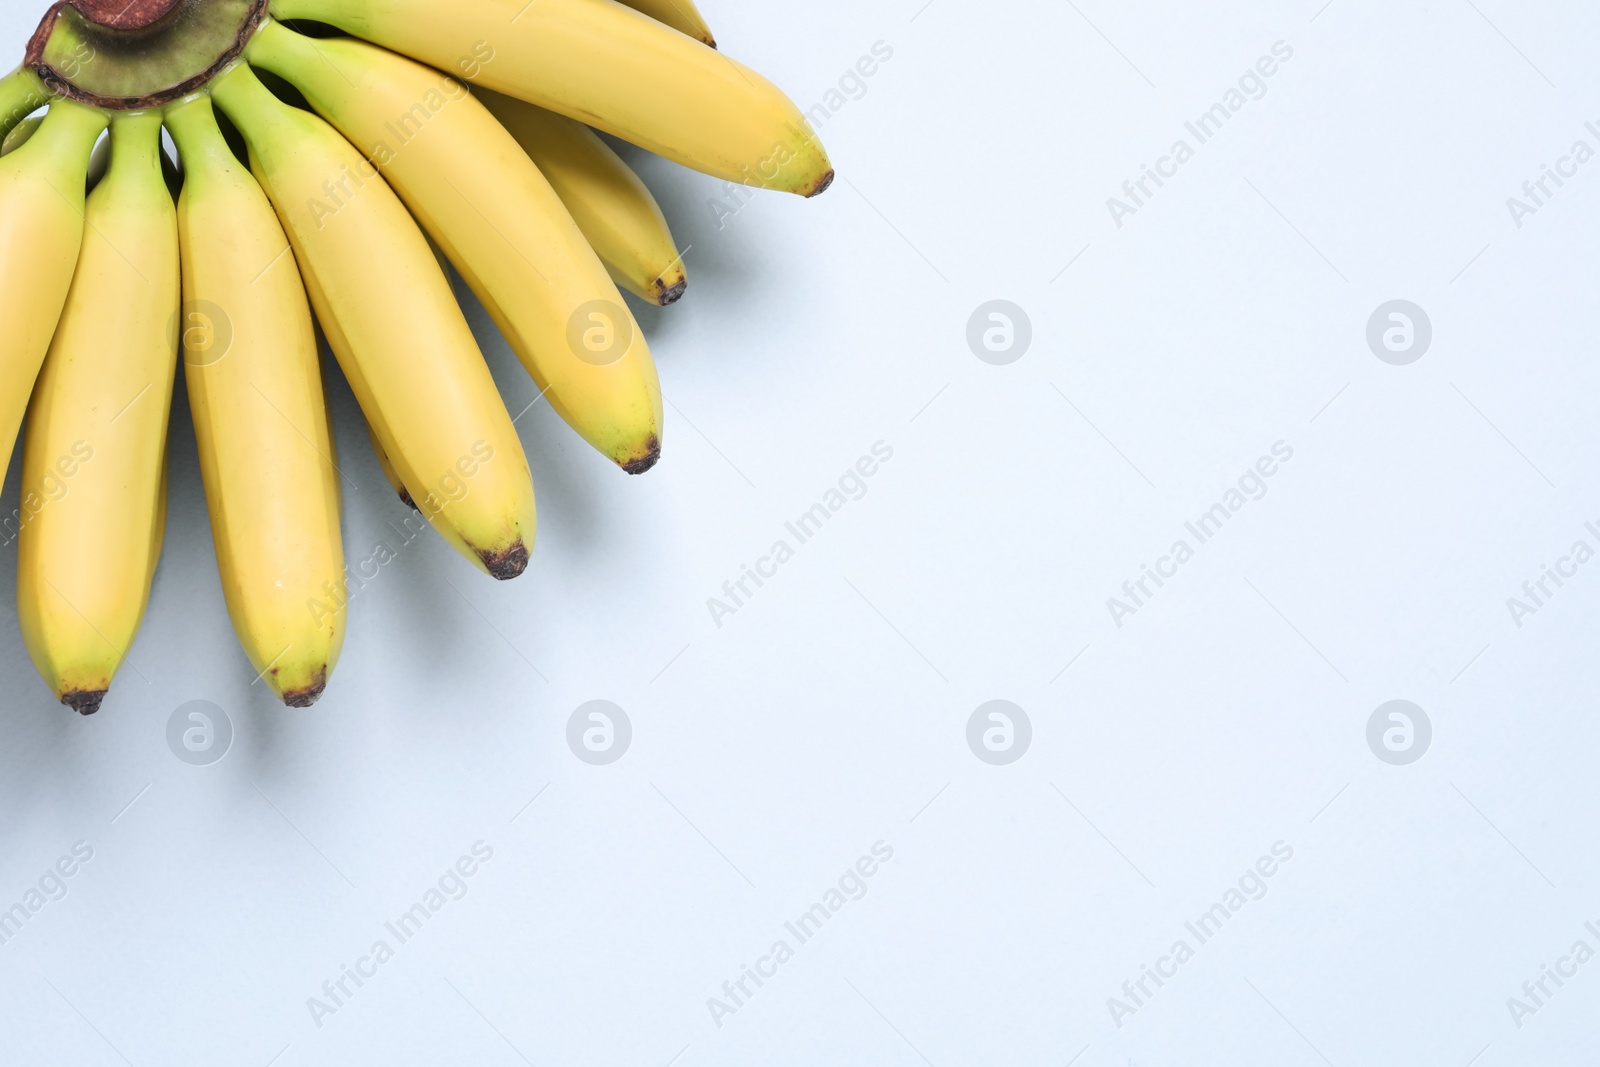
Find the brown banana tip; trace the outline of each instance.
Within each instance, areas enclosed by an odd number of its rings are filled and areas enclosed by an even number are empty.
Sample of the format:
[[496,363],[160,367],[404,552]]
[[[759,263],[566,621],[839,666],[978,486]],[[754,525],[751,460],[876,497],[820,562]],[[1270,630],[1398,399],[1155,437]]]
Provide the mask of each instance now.
[[282,694],[283,703],[288,707],[295,708],[305,708],[313,706],[323,694],[327,683],[327,668],[325,666],[319,669],[315,679],[311,684],[296,690],[287,691]]
[[828,190],[835,180],[836,174],[835,170],[830,168],[826,173],[819,178],[813,189],[809,192],[803,194],[806,198],[810,198],[818,196]]
[[287,692],[283,696],[283,703],[289,708],[308,708],[316,703],[325,690],[325,684],[317,684],[303,689]]
[[64,693],[61,697],[61,703],[84,717],[95,714],[99,710],[108,690],[101,689],[92,691],[83,690]]
[[630,475],[640,475],[649,471],[658,463],[661,453],[660,439],[655,435],[651,435],[645,454],[637,458],[621,464],[623,470]]
[[288,693],[283,694],[283,706],[288,707],[309,707],[322,699],[322,691],[329,687],[322,681],[318,681],[317,685],[310,685],[303,689],[294,689]]
[[408,490],[402,488],[398,494],[400,501],[407,507],[413,510],[418,510]]
[[664,285],[662,279],[656,280],[659,293],[657,300],[658,306],[669,306],[679,301],[683,296],[687,287],[687,277],[680,277],[678,281],[670,285]]
[[500,552],[482,551],[478,554],[490,574],[497,580],[504,581],[518,577],[526,570],[530,557],[527,547],[519,540],[509,548]]
[[709,34],[701,39],[703,43],[713,50],[717,50],[718,46],[716,40]]

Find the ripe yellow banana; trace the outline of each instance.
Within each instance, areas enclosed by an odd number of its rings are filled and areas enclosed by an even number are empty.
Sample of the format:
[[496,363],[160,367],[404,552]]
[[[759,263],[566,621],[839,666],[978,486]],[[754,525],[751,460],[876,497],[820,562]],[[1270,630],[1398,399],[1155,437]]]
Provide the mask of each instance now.
[[652,303],[665,306],[680,299],[687,285],[685,268],[665,218],[655,198],[631,168],[589,126],[490,90],[478,89],[475,94],[512,135],[545,176],[616,283]]
[[384,450],[427,519],[462,554],[496,579],[511,579],[526,570],[536,525],[533,485],[521,443],[453,293],[416,224],[371,164],[321,119],[279,102],[242,63],[212,82],[212,96],[248,141],[253,172],[274,204],[294,250],[323,330]]
[[708,25],[692,0],[622,0],[625,4],[713,48],[717,47],[716,42]]
[[182,334],[186,379],[223,592],[235,631],[256,672],[288,706],[307,707],[320,697],[340,655],[346,629],[346,590],[340,527],[340,489],[310,308],[287,239],[264,193],[222,138],[208,97],[196,94],[168,108],[166,121],[185,159],[185,177],[178,208],[184,283]]
[[761,74],[614,0],[487,0],[449,4],[431,0],[270,0],[270,9],[278,18],[318,20],[461,76],[475,84],[516,97],[585,122],[687,166],[730,181],[812,196],[826,189],[834,175],[825,151],[795,104]]
[[0,248],[12,253],[0,257],[0,323],[4,324],[7,339],[0,346],[0,471],[7,468],[28,401],[70,289],[83,237],[86,174],[93,143],[109,122],[104,114],[67,101],[57,101],[36,134],[23,146],[0,160]]
[[62,702],[85,715],[96,712],[136,635],[145,610],[164,529],[164,483],[168,417],[176,363],[179,296],[179,253],[175,212],[158,160],[161,117],[158,111],[121,113],[112,123],[112,160],[109,172],[87,201],[85,234],[71,291],[29,404],[22,473],[24,513],[18,548],[18,614],[26,644],[37,668]]
[[[251,62],[287,79],[362,152],[372,160],[474,290],[554,408],[591,444],[631,474],[646,471],[659,459],[662,411],[659,381],[646,341],[601,261],[550,184],[493,115],[457,81],[403,57],[351,38],[311,39],[270,21],[258,33],[246,53]],[[343,221],[342,195],[359,205],[366,189],[341,190],[337,173],[327,173],[336,180],[306,205],[317,222],[332,231]]]

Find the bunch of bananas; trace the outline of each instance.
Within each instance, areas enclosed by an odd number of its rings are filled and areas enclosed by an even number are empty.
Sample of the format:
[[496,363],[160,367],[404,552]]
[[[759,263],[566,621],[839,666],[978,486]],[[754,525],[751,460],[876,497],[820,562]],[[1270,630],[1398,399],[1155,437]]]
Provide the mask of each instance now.
[[347,583],[340,536],[340,487],[314,325],[318,324],[360,403],[378,459],[396,490],[478,569],[501,580],[524,572],[535,533],[534,493],[526,455],[445,274],[451,263],[482,302],[547,400],[580,435],[630,474],[646,472],[660,456],[663,402],[649,348],[616,287],[670,305],[685,292],[684,265],[656,201],[595,128],[727,181],[813,196],[834,177],[826,154],[797,107],[769,81],[721,53],[689,0],[308,0],[62,0],[45,17],[20,69],[0,82],[0,323],[0,471],[25,420],[18,515],[18,617],[32,659],[61,702],[86,715],[98,709],[140,626],[165,528],[167,424],[180,349],[221,578],[232,623],[256,672],[288,706],[310,706],[323,692],[343,645]]

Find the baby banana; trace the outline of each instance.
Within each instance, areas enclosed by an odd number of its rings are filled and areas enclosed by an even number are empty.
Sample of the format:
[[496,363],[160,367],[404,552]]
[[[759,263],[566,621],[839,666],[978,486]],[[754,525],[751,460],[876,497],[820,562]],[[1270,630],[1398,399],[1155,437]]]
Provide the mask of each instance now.
[[[24,639],[36,666],[62,702],[83,714],[96,712],[129,650],[144,615],[164,532],[167,429],[176,364],[179,293],[179,251],[174,207],[158,161],[161,114],[150,111],[120,114],[113,122],[111,168],[86,203],[86,232],[71,290],[29,406],[22,469],[24,516],[18,540],[18,612]],[[48,136],[48,121],[33,140]]]
[[259,677],[289,706],[307,707],[320,697],[339,658],[346,628],[346,590],[340,530],[340,487],[310,309],[287,239],[264,193],[223,140],[208,97],[199,94],[167,108],[167,123],[183,156],[186,174],[178,207],[184,286],[182,333],[186,382],[224,596],[236,634]]

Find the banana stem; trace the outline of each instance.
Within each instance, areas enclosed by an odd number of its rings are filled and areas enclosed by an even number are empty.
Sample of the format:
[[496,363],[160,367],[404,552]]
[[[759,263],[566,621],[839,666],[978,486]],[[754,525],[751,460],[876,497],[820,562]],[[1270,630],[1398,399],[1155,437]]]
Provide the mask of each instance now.
[[16,152],[55,156],[72,167],[73,171],[87,175],[90,156],[101,133],[105,131],[109,123],[109,116],[104,112],[62,99],[53,102],[38,131]]
[[165,123],[177,147],[187,175],[207,172],[210,168],[199,166],[203,162],[212,164],[237,162],[220,131],[209,95],[195,94],[169,105],[164,112]]
[[246,46],[245,57],[252,65],[266,68],[281,76],[281,72],[276,67],[291,63],[293,59],[316,59],[321,55],[309,39],[285,26],[276,19],[267,18]]
[[48,101],[49,95],[40,79],[30,68],[22,67],[0,81],[0,141],[24,119]]
[[162,116],[159,109],[139,112],[123,113],[113,117],[111,125],[111,162],[107,180],[119,183],[133,179],[139,170],[149,171],[150,181],[165,184],[160,161],[160,133],[162,126]]
[[217,78],[210,87],[213,98],[222,109],[239,127],[244,128],[238,117],[254,112],[261,119],[270,121],[280,108],[285,107],[261,82],[247,64],[241,62]]

